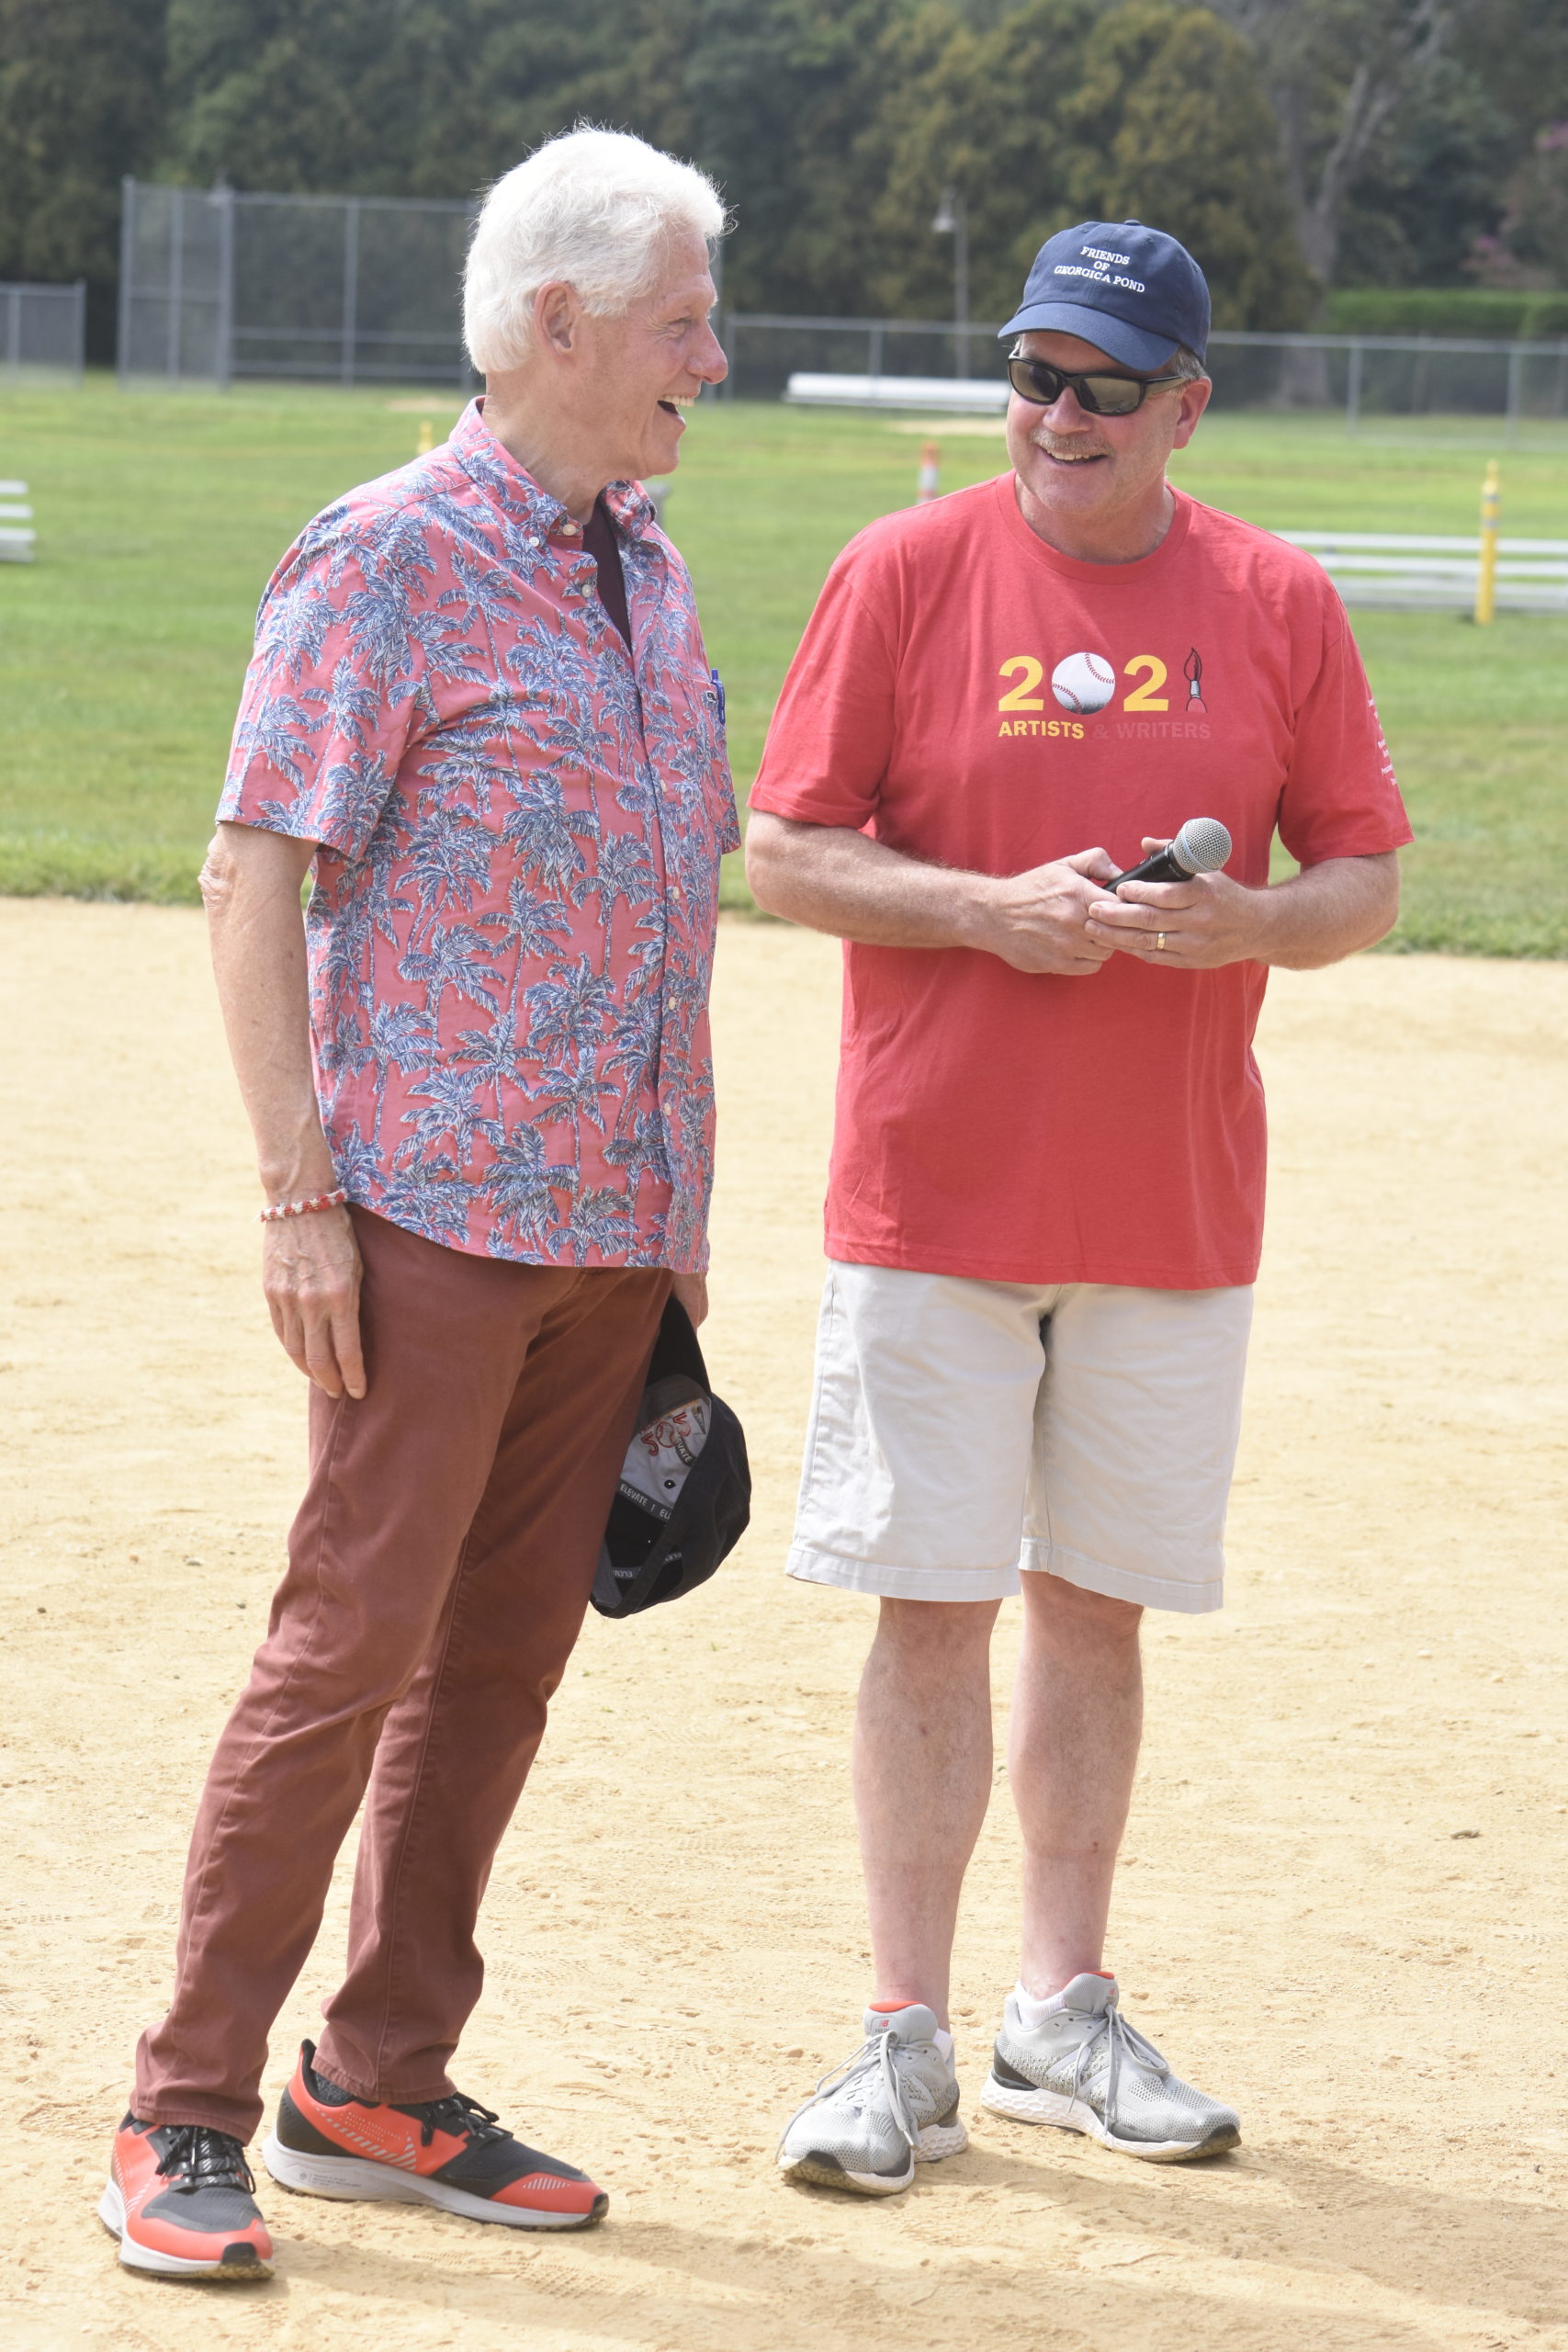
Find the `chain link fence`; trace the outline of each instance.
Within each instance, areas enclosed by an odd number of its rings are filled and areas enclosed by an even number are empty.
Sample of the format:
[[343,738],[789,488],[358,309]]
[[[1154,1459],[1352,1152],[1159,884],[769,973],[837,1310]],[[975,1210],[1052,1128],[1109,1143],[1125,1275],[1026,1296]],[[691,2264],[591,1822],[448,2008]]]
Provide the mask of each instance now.
[[[126,180],[124,187],[118,353],[121,382],[145,377],[223,384],[247,378],[442,383],[467,390],[477,381],[462,346],[459,285],[474,207],[466,201],[288,196],[186,188]],[[1498,418],[1511,439],[1522,424],[1568,420],[1568,341],[1523,343],[1426,336],[1277,334],[1221,330],[1211,336],[1209,360],[1217,407],[1338,412],[1349,432],[1380,419]],[[918,387],[900,403],[901,380],[946,377],[965,385],[962,405],[1001,405],[1006,396],[996,325],[982,322],[728,312],[721,323],[731,371],[721,397],[779,399],[794,376],[844,377],[847,403],[921,406]],[[0,321],[6,365],[47,364],[32,355],[68,350],[66,364],[81,368],[81,288],[0,288]]]
[[121,383],[146,377],[227,385],[237,379],[268,378],[333,382],[433,382],[468,389],[475,380],[461,340],[460,284],[473,208],[462,201],[289,196],[185,188],[125,180],[122,216],[118,362]]
[[[1207,353],[1216,408],[1265,408],[1337,412],[1352,433],[1381,418],[1498,418],[1511,438],[1521,424],[1568,419],[1568,340],[1523,343],[1461,338],[1292,334],[1214,331]],[[723,338],[732,370],[723,390],[728,397],[774,399],[787,394],[791,376],[845,377],[845,404],[921,407],[925,397],[911,384],[909,401],[899,403],[900,379],[946,377],[968,385],[963,404],[1001,410],[1007,394],[995,324],[757,314],[730,311],[723,321]]]
[[7,377],[18,377],[27,369],[65,374],[80,382],[85,366],[85,285],[80,281],[71,284],[0,283],[0,368]]
[[1381,418],[1499,418],[1510,440],[1523,423],[1557,423],[1568,417],[1568,340],[1533,343],[1428,336],[1261,334],[1225,331],[1211,335],[1209,357],[1216,406],[1339,410],[1349,433]]

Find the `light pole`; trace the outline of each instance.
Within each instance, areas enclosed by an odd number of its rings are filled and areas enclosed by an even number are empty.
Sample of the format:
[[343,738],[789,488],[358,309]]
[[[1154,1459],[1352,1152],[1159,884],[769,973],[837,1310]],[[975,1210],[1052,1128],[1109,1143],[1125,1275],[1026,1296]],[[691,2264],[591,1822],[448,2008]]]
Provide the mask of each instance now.
[[931,225],[934,233],[953,235],[954,280],[953,316],[958,330],[956,376],[966,379],[969,374],[968,335],[969,297],[968,241],[965,208],[962,198],[951,187],[943,191],[939,209]]

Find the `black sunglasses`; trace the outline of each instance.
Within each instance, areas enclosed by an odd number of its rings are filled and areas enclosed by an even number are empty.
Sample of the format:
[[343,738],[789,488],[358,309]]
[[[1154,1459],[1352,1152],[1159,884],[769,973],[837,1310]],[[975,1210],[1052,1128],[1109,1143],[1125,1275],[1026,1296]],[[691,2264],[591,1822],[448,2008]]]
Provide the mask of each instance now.
[[1140,408],[1149,391],[1177,385],[1187,379],[1174,374],[1149,378],[1105,373],[1077,373],[1066,371],[1014,352],[1007,360],[1007,375],[1012,390],[1025,401],[1044,406],[1053,405],[1070,386],[1080,407],[1088,413],[1101,415],[1127,415]]

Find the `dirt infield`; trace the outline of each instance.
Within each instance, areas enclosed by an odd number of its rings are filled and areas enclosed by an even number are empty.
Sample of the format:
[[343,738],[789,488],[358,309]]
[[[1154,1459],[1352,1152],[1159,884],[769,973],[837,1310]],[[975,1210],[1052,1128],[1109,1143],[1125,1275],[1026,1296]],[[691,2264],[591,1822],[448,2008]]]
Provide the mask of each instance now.
[[[729,923],[718,961],[721,1163],[710,1360],[750,1429],[761,1507],[742,1553],[707,1593],[632,1627],[590,1626],[492,1885],[484,1932],[491,1978],[459,2068],[464,2085],[613,2188],[604,2231],[544,2242],[411,2209],[353,2209],[265,2193],[281,2268],[268,2287],[209,2291],[127,2278],[92,2213],[137,2028],[165,1998],[180,1857],[202,1766],[262,1623],[301,1466],[301,1396],[254,1292],[254,1172],[211,1004],[198,917],[180,911],[13,901],[0,908],[6,1020],[3,1640],[0,2045],[14,2104],[0,2161],[0,2332],[14,2347],[525,2347],[525,2352],[1156,2352],[1568,2346],[1568,1825],[1562,1548],[1568,1272],[1568,967],[1388,958],[1272,983],[1262,1048],[1275,1125],[1271,1216],[1224,1615],[1150,1625],[1151,1726],[1112,1940],[1132,2015],[1244,2117],[1245,2147],[1206,2168],[1150,2168],[979,2113],[973,2098],[1013,1956],[1016,1840],[1001,1802],[982,1841],[961,1930],[957,2027],[974,2146],[881,2206],[784,2188],[769,2164],[783,2115],[851,2045],[866,1973],[843,1751],[871,1605],[781,1578],[820,1268],[818,1216],[836,1019],[837,951],[784,927]],[[274,2089],[341,1953],[343,1872],[332,1918],[275,2041]]]

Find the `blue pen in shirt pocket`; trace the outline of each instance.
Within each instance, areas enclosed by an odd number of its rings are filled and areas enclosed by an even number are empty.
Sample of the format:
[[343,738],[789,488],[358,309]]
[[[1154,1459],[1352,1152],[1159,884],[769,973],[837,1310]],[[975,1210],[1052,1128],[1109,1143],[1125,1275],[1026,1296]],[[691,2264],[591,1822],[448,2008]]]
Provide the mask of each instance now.
[[720,674],[716,668],[709,670],[712,696],[716,705],[718,722],[722,729],[726,725],[727,698]]

